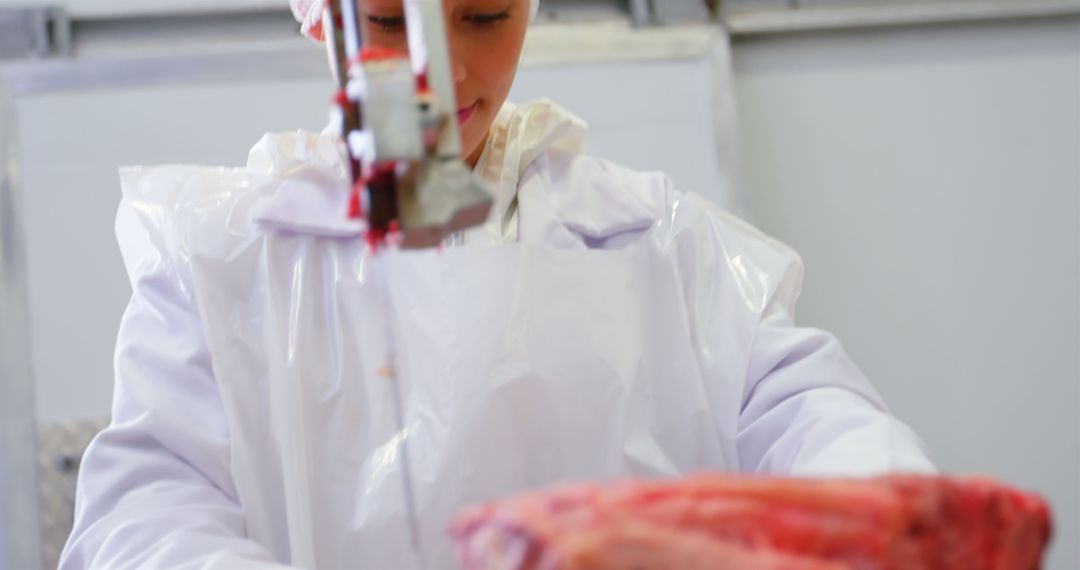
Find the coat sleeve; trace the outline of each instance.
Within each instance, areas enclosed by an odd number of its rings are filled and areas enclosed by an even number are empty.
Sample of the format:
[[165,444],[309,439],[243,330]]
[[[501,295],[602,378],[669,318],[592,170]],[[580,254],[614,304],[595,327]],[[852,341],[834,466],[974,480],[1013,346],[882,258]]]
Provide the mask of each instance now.
[[264,547],[245,536],[245,520],[230,473],[229,428],[193,298],[184,285],[178,264],[132,229],[133,214],[122,204],[116,229],[132,281],[133,296],[121,323],[115,358],[115,387],[112,424],[91,443],[83,459],[78,481],[74,527],[61,559],[60,568],[227,568],[278,567]]
[[782,303],[773,301],[764,311],[753,342],[747,379],[748,391],[740,413],[737,443],[742,470],[753,473],[810,476],[857,476],[901,472],[933,473],[935,469],[912,430],[890,414],[879,395],[844,351],[835,337],[825,332],[796,326],[787,307]]
[[684,280],[692,330],[702,348],[700,358],[711,381],[708,385],[718,410],[717,424],[721,434],[732,439],[739,471],[747,474],[811,476],[865,476],[896,472],[934,473],[935,469],[912,430],[890,414],[878,393],[849,357],[833,334],[796,325],[794,316],[803,281],[803,262],[794,250],[698,196],[669,190],[679,208],[672,208],[671,222],[680,257],[679,271]]

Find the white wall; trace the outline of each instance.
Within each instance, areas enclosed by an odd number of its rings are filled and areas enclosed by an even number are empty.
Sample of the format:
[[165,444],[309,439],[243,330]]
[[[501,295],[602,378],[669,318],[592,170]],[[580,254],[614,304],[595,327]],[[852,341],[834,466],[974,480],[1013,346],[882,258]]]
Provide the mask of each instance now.
[[744,144],[747,201],[758,225],[801,250],[808,268],[800,320],[835,331],[899,414],[926,439],[934,458],[949,472],[990,474],[1047,494],[1057,513],[1058,537],[1049,568],[1060,570],[1080,569],[1080,351],[1080,20],[809,35],[738,42],[734,49]]

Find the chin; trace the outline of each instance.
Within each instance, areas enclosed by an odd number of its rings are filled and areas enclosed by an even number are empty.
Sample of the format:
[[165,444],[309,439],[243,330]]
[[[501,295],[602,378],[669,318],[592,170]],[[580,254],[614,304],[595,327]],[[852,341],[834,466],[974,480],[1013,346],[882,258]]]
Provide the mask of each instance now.
[[487,132],[481,133],[474,128],[470,128],[468,133],[462,132],[462,156],[467,158],[474,152],[485,142],[486,136],[484,136]]

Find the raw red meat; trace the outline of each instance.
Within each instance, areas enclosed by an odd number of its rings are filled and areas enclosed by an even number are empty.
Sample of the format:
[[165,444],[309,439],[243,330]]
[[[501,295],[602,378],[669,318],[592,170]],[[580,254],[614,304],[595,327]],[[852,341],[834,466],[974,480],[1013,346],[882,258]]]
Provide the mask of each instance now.
[[854,480],[762,479],[707,475],[674,482],[568,487],[519,497],[467,511],[454,522],[451,531],[465,570],[718,570],[751,568],[765,570],[1037,570],[1050,535],[1050,510],[1042,499],[986,479],[901,476]]

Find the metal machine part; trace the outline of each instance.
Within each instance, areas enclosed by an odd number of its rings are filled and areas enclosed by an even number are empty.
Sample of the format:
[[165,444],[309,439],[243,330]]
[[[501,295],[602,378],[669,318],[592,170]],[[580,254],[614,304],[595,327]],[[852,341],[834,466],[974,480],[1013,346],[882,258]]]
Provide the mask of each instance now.
[[0,8],[0,60],[38,59],[67,54],[70,44],[70,26],[63,10],[51,7],[29,7],[27,8]]
[[[349,216],[363,219],[367,241],[374,249],[388,244],[415,249],[437,247],[463,229],[485,222],[493,199],[463,161],[456,102],[441,0],[406,0],[404,5],[409,55],[363,43],[363,1],[331,0],[324,15],[325,41],[338,84],[334,115],[338,119],[348,159],[352,193]],[[392,345],[387,355],[387,380],[392,389],[399,434],[398,443],[404,495],[415,562],[421,567],[426,566],[409,462],[407,430],[401,388],[394,374],[394,353]],[[384,295],[389,297],[389,288],[384,284]]]
[[410,53],[406,55],[363,44],[362,2],[331,1],[326,14],[327,45],[340,89],[336,102],[340,109],[342,138],[347,144],[353,187],[352,216],[364,219],[369,242],[376,246],[391,243],[410,249],[437,247],[450,235],[484,222],[491,205],[491,196],[463,162],[443,10],[440,0],[405,0],[405,18]]

